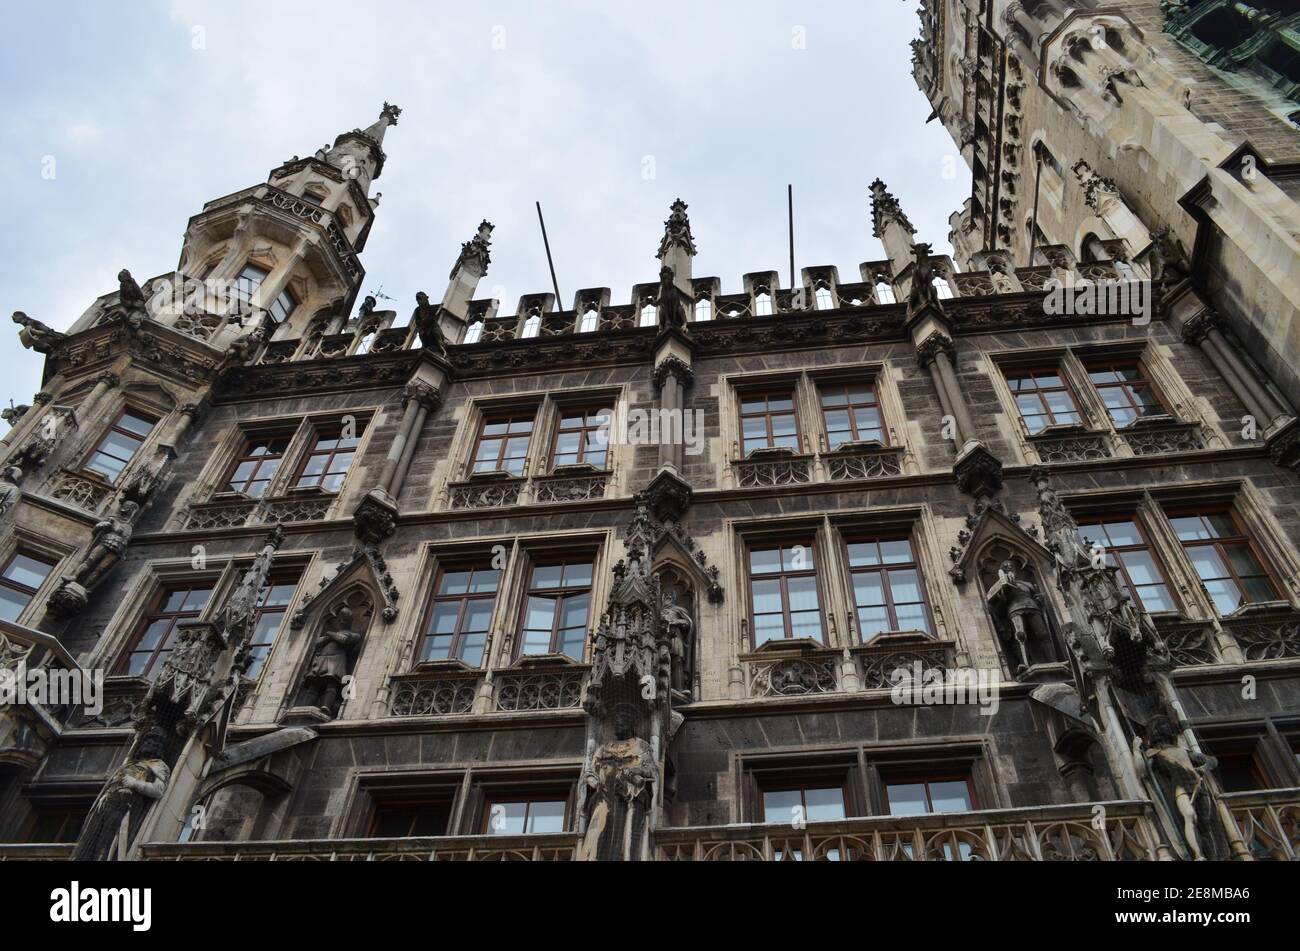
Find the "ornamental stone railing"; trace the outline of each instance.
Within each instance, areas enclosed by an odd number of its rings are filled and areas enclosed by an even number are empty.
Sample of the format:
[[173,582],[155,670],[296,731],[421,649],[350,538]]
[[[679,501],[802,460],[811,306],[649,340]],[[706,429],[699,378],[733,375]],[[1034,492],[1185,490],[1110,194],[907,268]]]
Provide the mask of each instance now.
[[1140,421],[1121,431],[1122,437],[1136,456],[1143,456],[1198,451],[1205,448],[1199,424],[1174,421],[1145,423]]
[[1064,434],[1051,433],[1028,437],[1028,440],[1041,464],[1049,464],[1088,461],[1111,457],[1105,434],[1101,433],[1072,432]]
[[739,487],[775,487],[811,483],[813,479],[813,460],[811,456],[791,455],[755,455],[747,459],[734,461],[732,465],[736,483]]
[[389,713],[393,717],[461,715],[470,713],[483,676],[477,671],[437,671],[433,672],[419,672],[392,678],[392,701]]
[[184,523],[184,530],[213,530],[259,524],[283,523],[288,524],[325,520],[336,497],[329,495],[305,495],[270,499],[233,498],[192,504],[189,508]]
[[1215,644],[1213,627],[1205,622],[1176,619],[1166,620],[1162,619],[1156,621],[1157,628],[1169,651],[1174,664],[1181,667],[1198,666],[1217,663],[1221,660]]
[[840,660],[840,651],[828,650],[783,657],[765,657],[747,662],[748,676],[748,695],[752,697],[803,696],[835,693],[839,688],[837,672]]
[[589,670],[588,665],[568,665],[561,667],[506,670],[493,673],[494,709],[510,712],[575,709],[580,707]]
[[833,822],[810,822],[797,831],[790,823],[738,824],[709,828],[668,828],[655,831],[656,856],[659,860],[680,861],[1110,861],[1156,860],[1158,837],[1148,804],[1140,801],[1103,802],[904,817],[880,816],[847,819]]
[[49,497],[92,513],[98,513],[103,505],[113,493],[114,486],[101,479],[76,472],[65,470],[57,474],[48,493]]
[[867,444],[855,446],[844,446],[823,456],[827,477],[832,481],[862,480],[901,475],[903,470],[903,452],[901,448]]
[[574,833],[551,834],[454,836],[369,839],[330,839],[236,842],[153,843],[144,845],[141,850],[142,859],[160,861],[305,861],[356,862],[385,861],[572,861],[580,838]]
[[589,473],[557,473],[533,479],[534,501],[540,503],[552,503],[578,501],[585,501],[604,498],[611,474],[607,472]]
[[467,482],[450,484],[449,488],[448,505],[452,509],[500,508],[519,504],[525,482],[524,478],[508,478],[491,480],[474,480]]
[[863,647],[855,649],[862,690],[890,689],[896,686],[892,678],[896,670],[903,669],[912,674],[919,668],[924,676],[925,671],[934,670],[948,671],[955,667],[954,644],[949,641],[934,641],[927,638],[923,633],[878,634],[872,641]]
[[1278,614],[1226,619],[1222,622],[1224,630],[1234,639],[1246,661],[1264,661],[1300,657],[1300,614],[1288,610]]
[[1225,794],[1223,798],[1234,818],[1248,851],[1257,861],[1300,861],[1300,788],[1290,788]]

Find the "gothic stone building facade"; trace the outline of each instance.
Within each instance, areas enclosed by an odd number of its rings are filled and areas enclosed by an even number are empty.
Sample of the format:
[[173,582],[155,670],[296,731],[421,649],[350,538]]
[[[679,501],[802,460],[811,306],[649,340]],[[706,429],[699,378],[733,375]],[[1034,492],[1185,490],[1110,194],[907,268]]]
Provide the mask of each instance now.
[[[955,260],[930,253],[883,182],[872,186],[870,218],[887,255],[850,274],[808,266],[791,289],[771,270],[747,274],[738,293],[692,271],[696,244],[683,202],[672,206],[652,278],[620,305],[606,288],[524,296],[512,313],[474,294],[489,265],[490,224],[463,246],[440,304],[422,293],[408,322],[357,299],[385,136],[400,110],[272,172],[267,182],[209,203],[190,221],[178,271],[103,297],[63,334],[19,314],[23,342],[46,357],[45,386],[5,436],[0,659],[15,673],[105,672],[103,705],[28,698],[0,715],[0,857],[612,859],[1294,859],[1300,846],[1300,546],[1294,420],[1295,205],[1282,179],[1300,138],[1275,120],[1274,98],[1166,34],[1156,5],[954,2],[923,4],[916,75],[973,168],[976,193],[954,220]],[[1081,280],[1149,290],[1152,310],[1053,307],[1053,288]],[[1036,222],[1022,220],[1036,164],[1042,177]],[[1245,152],[1260,156],[1254,181],[1228,166]],[[1200,83],[1189,112],[1170,76]]]

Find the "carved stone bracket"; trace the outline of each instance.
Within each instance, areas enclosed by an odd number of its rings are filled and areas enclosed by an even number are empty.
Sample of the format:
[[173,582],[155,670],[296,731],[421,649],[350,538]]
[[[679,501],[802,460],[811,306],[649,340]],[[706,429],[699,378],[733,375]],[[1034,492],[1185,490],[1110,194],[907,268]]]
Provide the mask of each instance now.
[[677,356],[668,356],[656,366],[652,378],[653,384],[657,392],[661,390],[667,377],[670,375],[677,379],[683,390],[690,389],[694,381],[694,374],[692,368],[687,363]]

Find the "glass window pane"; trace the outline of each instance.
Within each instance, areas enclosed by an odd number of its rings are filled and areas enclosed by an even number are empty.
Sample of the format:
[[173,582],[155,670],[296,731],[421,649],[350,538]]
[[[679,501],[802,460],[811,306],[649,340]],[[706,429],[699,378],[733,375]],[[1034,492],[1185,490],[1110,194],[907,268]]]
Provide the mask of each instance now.
[[800,790],[778,790],[776,791],[764,791],[763,795],[764,815],[764,822],[790,823],[799,816],[799,811],[802,807]]
[[877,543],[873,542],[860,542],[847,544],[850,565],[854,567],[879,565],[880,561],[879,549]]
[[779,549],[750,549],[750,569],[752,574],[760,574],[781,571],[781,558]]
[[528,803],[490,803],[487,827],[488,834],[501,835],[516,835],[525,833],[525,821]]
[[439,589],[439,593],[449,595],[462,594],[469,590],[469,581],[471,572],[467,570],[445,571]]
[[3,572],[3,577],[22,585],[32,588],[38,588],[49,574],[52,569],[51,565],[17,552]]
[[488,569],[474,569],[471,583],[468,590],[475,593],[495,592],[499,583],[501,570],[493,568]]
[[560,587],[563,574],[563,565],[546,565],[534,567],[531,588],[536,589],[547,589]]
[[0,587],[0,618],[11,622],[16,621],[31,599],[31,597],[6,587]]
[[565,801],[551,801],[549,802],[536,802],[532,803],[529,811],[527,832],[536,834],[557,833],[564,831]]
[[116,424],[121,428],[137,434],[143,437],[148,435],[152,430],[154,423],[150,421],[129,413],[125,413]]
[[845,819],[846,813],[843,792],[842,788],[828,788],[826,789],[808,789],[805,794],[807,809],[807,820],[812,821],[831,821]]
[[808,638],[820,641],[822,637],[821,616],[820,611],[809,611],[805,612],[792,612],[790,617],[791,633],[792,638]]
[[905,784],[888,784],[887,791],[890,814],[896,816],[904,816],[921,815],[928,812],[928,808],[924,785],[919,783],[907,783]]
[[592,584],[592,563],[568,563],[564,569],[563,581],[565,587],[586,587]]
[[428,631],[437,634],[451,634],[455,629],[456,621],[459,611],[460,605],[459,601],[436,602],[431,614]]
[[777,639],[783,639],[785,635],[783,616],[779,614],[767,614],[765,615],[756,615],[754,619],[754,640],[756,646],[760,646],[770,640]]
[[973,807],[970,797],[968,784],[964,781],[946,781],[930,783],[930,790],[934,811],[940,813],[949,812],[970,811]]
[[853,585],[856,604],[860,606],[884,605],[885,601],[881,572],[875,571],[864,571],[853,573]]

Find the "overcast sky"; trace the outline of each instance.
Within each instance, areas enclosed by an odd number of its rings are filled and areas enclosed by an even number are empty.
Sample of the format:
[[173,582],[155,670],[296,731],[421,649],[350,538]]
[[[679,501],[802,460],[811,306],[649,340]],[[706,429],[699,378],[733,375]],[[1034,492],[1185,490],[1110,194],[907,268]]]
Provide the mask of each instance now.
[[128,2],[50,0],[8,11],[0,49],[0,199],[5,225],[0,231],[0,354],[5,370],[0,403],[28,403],[40,384],[41,357],[22,349],[7,315],[15,309],[63,330],[98,296],[116,289],[115,272],[128,267],[140,282],[176,267],[185,223],[207,201],[265,180],[269,170],[293,155],[308,155],[342,131],[371,123],[386,99],[404,109],[398,126],[388,131],[378,219],[363,257],[367,293],[381,289],[405,322],[418,289],[440,298],[459,247],[485,216],[496,224],[490,273],[478,296],[499,296],[510,311],[521,294],[551,289],[533,203],[542,201],[565,307],[579,288],[610,286],[614,303],[628,302],[632,284],[657,280],[655,253],[672,198],[687,200],[699,252],[694,276],[718,276],[725,293],[738,292],[745,272],[788,269],[785,185],[795,189],[796,266],[837,264],[843,281],[856,280],[858,263],[885,257],[871,231],[867,185],[879,175],[895,193],[923,239],[947,252],[948,217],[969,194],[969,175],[910,75],[910,41],[917,33],[916,0],[689,2],[450,3],[415,0],[304,0]]

